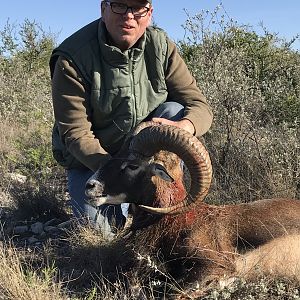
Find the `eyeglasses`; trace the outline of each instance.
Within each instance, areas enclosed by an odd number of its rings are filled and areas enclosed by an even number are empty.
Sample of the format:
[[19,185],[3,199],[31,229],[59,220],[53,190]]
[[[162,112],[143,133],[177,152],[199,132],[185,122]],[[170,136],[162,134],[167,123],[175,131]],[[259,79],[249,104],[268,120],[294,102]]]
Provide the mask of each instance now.
[[145,17],[148,13],[150,9],[150,7],[140,6],[130,7],[123,3],[106,1],[105,2],[110,5],[112,12],[118,14],[123,15],[127,13],[128,9],[130,9],[132,14],[136,17]]

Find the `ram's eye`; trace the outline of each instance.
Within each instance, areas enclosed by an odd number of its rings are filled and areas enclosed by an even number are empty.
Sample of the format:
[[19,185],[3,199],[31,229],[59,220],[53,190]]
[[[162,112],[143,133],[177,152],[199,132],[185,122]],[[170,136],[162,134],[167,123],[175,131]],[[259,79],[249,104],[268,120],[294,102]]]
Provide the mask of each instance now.
[[136,170],[140,167],[138,165],[134,165],[130,164],[126,166],[127,169],[132,170]]
[[138,169],[139,167],[139,165],[137,164],[133,164],[128,162],[124,162],[121,166],[121,170],[131,170],[133,171]]

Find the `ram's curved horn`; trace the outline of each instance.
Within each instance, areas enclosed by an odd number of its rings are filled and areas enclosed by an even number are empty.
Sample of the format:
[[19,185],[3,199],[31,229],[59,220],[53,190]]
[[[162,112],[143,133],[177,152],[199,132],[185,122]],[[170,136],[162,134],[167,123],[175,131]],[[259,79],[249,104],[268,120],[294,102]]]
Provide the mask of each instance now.
[[128,157],[128,158],[133,159],[137,158],[133,153],[129,153],[128,155],[128,150],[131,140],[142,130],[147,127],[154,126],[159,126],[160,124],[156,122],[150,121],[144,121],[146,122],[142,122],[130,132],[127,135],[121,147],[116,156],[119,157],[129,156]]
[[135,155],[141,155],[147,157],[152,156],[159,151],[164,150],[175,153],[182,159],[189,171],[191,176],[191,183],[190,190],[186,198],[180,203],[170,207],[156,208],[148,206],[139,205],[140,208],[149,212],[161,214],[167,214],[179,213],[183,211],[191,204],[203,200],[207,194],[211,183],[212,175],[212,168],[209,155],[205,148],[197,138],[186,131],[176,127],[168,125],[155,126],[157,125],[143,128],[132,140],[129,147],[129,152]]
[[131,135],[134,136],[135,136],[139,133],[144,129],[148,127],[155,126],[160,126],[160,123],[152,121],[144,121],[146,122],[141,122],[133,131]]

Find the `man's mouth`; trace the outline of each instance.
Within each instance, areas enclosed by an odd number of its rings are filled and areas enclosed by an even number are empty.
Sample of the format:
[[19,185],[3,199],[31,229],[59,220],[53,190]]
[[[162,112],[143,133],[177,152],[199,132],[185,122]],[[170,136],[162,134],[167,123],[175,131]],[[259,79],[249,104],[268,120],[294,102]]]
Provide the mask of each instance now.
[[129,25],[122,25],[122,28],[126,30],[130,30],[135,28],[134,27]]

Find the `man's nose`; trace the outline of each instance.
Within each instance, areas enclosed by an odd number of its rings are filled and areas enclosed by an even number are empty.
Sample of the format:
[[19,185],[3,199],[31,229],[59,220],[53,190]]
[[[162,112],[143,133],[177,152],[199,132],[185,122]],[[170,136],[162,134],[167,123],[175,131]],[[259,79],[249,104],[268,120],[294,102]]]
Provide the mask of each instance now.
[[130,18],[134,18],[133,9],[132,7],[128,7],[126,11],[123,15],[124,16],[128,17],[127,16]]

